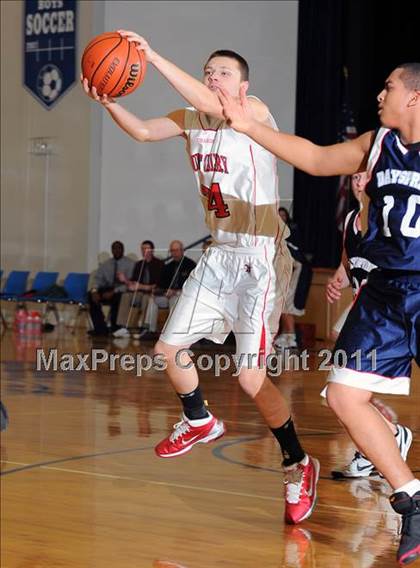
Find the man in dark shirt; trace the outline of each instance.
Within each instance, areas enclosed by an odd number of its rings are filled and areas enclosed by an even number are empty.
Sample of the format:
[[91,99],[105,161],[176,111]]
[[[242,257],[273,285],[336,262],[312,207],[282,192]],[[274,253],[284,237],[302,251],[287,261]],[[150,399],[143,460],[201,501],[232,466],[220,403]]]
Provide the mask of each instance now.
[[88,298],[91,319],[93,324],[93,329],[88,333],[93,336],[107,335],[108,331],[104,316],[102,309],[102,305],[111,305],[110,317],[111,321],[111,330],[114,331],[119,328],[116,322],[121,296],[127,289],[126,285],[123,280],[129,276],[133,271],[134,263],[130,258],[124,256],[124,245],[119,241],[115,241],[112,245],[111,249],[113,257],[100,264],[94,278],[94,287],[89,291]]
[[[144,320],[144,327],[154,334],[157,330],[158,308],[169,308],[171,311],[175,305],[181,292],[184,283],[193,269],[195,268],[196,264],[193,260],[184,255],[184,247],[182,241],[175,240],[170,243],[169,251],[172,259],[164,266],[158,288],[154,290],[153,294],[149,299]],[[143,340],[147,337],[143,335]]]
[[163,261],[154,256],[154,244],[151,240],[146,240],[141,243],[141,252],[143,259],[137,262],[132,273],[131,279],[124,278],[124,275],[119,275],[121,280],[127,287],[127,292],[122,296],[119,308],[117,322],[119,326],[123,326],[114,335],[118,337],[130,334],[127,329],[129,323],[130,311],[133,306],[141,308],[141,316],[140,327],[143,326],[144,317],[150,296],[159,283],[164,265]]

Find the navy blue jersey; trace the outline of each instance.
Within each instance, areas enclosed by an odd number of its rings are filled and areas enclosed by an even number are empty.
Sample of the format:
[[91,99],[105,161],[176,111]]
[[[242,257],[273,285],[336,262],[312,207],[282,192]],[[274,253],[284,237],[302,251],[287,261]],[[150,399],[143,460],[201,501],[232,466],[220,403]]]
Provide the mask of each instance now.
[[420,144],[403,145],[396,131],[380,128],[370,153],[368,164],[369,181],[366,190],[370,200],[367,232],[361,244],[362,255],[381,268],[389,270],[420,271]]
[[362,236],[358,218],[360,213],[360,209],[354,209],[348,213],[344,225],[343,247],[348,258],[351,283],[354,294],[357,294],[360,288],[367,280],[368,275],[376,266],[367,259],[362,256],[360,250],[360,244],[362,240]]

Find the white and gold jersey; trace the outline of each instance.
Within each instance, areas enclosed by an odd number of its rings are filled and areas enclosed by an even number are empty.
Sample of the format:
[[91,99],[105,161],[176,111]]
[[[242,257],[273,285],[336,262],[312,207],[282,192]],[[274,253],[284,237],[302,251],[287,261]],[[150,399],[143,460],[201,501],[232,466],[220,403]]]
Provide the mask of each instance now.
[[[187,139],[187,150],[197,182],[205,213],[205,219],[215,245],[223,245],[234,248],[258,248],[267,246],[273,250],[278,241],[287,237],[290,233],[278,214],[279,201],[276,157],[244,134],[236,132],[223,119],[213,118],[192,108],[186,108],[185,113],[185,132]],[[269,119],[273,128],[278,129],[271,114]]]

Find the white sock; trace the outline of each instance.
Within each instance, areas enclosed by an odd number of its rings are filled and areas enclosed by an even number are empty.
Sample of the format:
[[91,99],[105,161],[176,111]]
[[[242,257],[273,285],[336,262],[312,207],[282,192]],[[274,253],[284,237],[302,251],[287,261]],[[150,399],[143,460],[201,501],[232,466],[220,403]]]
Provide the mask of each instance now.
[[395,490],[395,493],[400,492],[405,492],[411,497],[416,493],[420,491],[420,480],[418,479],[414,479]]
[[309,461],[309,457],[306,453],[304,457],[300,462],[298,462],[293,464],[289,466],[283,466],[284,471],[289,471],[295,469],[299,463],[303,465],[304,466],[308,465]]
[[300,463],[305,466],[308,465],[309,461],[309,457],[306,453],[303,459],[302,459]]

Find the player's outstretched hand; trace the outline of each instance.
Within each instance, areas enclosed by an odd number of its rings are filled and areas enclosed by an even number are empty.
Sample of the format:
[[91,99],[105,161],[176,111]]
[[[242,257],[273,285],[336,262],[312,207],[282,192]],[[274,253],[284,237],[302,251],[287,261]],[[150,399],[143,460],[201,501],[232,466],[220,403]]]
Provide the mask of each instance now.
[[105,107],[115,102],[115,99],[105,94],[101,96],[99,96],[95,87],[90,88],[88,83],[88,79],[83,77],[81,74],[80,79],[84,92],[92,99],[100,103]]
[[328,302],[333,303],[341,298],[341,290],[344,286],[343,278],[339,276],[336,276],[329,281],[326,287],[326,295]]
[[253,114],[248,100],[246,95],[247,85],[242,85],[240,89],[240,95],[239,100],[231,96],[226,90],[221,87],[218,88],[217,93],[221,104],[223,108],[223,114],[229,125],[236,130],[240,132],[246,132],[253,120]]
[[117,31],[121,36],[126,38],[129,41],[134,43],[138,51],[143,51],[147,61],[152,64],[157,54],[150,46],[147,40],[138,34],[132,31],[119,29]]

